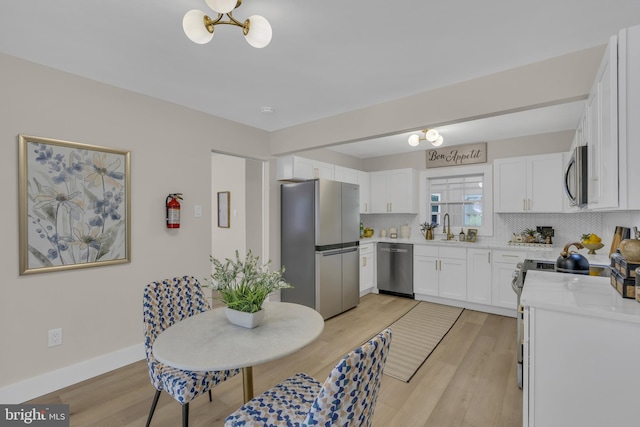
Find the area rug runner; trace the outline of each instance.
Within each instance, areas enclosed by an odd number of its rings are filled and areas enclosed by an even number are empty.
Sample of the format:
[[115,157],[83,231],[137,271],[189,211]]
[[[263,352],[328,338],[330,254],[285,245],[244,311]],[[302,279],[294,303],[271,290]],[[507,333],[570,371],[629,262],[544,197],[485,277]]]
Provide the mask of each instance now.
[[391,325],[392,333],[391,345],[384,371],[385,374],[403,381],[408,382],[455,323],[463,311],[461,308],[427,302],[422,301]]

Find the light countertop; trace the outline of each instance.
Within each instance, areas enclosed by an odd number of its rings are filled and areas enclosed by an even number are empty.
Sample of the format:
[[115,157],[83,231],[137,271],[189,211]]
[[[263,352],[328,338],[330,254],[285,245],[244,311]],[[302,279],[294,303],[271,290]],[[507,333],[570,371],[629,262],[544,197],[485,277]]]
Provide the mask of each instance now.
[[435,238],[432,240],[427,240],[423,238],[384,238],[373,236],[373,237],[360,239],[360,244],[385,242],[386,243],[399,243],[419,245],[451,246],[460,247],[497,249],[542,252],[553,252],[559,254],[562,249],[562,246],[526,246],[522,245],[518,246],[514,246],[510,245],[506,242],[502,242],[498,243],[491,240],[481,240],[474,242],[460,242],[456,235],[454,239],[448,241],[440,238]]
[[527,273],[521,299],[522,306],[527,306],[608,319],[636,323],[640,323],[640,303],[634,300],[622,298],[610,284],[609,278],[583,275],[569,274],[532,270]]
[[[394,243],[420,245],[440,246],[500,250],[527,252],[526,257],[527,258],[543,261],[556,261],[565,246],[538,246],[510,245],[506,242],[498,242],[490,240],[480,240],[476,242],[461,242],[457,240],[446,241],[441,239],[436,238],[432,240],[427,240],[423,238],[382,238],[374,235],[373,237],[360,239],[360,244],[385,242],[386,243]],[[600,266],[606,266],[610,265],[610,259],[608,255],[608,251],[604,249],[595,255],[589,255],[587,249],[576,251],[586,257],[590,264]],[[570,248],[575,251],[575,248]]]

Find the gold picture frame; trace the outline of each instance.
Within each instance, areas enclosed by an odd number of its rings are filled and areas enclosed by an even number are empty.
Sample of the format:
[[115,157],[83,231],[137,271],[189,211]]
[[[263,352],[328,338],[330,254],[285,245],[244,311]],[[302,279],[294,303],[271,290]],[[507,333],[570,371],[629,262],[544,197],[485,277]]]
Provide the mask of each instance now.
[[130,262],[131,246],[131,211],[130,152],[121,150],[47,138],[19,135],[19,275],[110,265]]
[[466,241],[469,242],[476,242],[478,230],[476,229],[470,229],[472,228],[468,229],[467,234]]
[[218,228],[230,228],[230,191],[225,191],[217,193],[218,209]]

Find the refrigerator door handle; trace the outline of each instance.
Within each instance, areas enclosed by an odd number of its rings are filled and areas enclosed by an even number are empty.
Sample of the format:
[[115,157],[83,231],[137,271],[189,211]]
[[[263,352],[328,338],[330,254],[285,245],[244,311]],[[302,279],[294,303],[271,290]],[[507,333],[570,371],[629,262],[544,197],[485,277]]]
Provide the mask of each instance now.
[[358,251],[358,247],[351,247],[353,248],[339,249],[317,252],[323,256],[327,256],[338,255]]
[[339,255],[343,253],[343,251],[341,250],[334,250],[330,251],[320,252],[320,254],[324,257],[328,256]]
[[358,250],[357,247],[351,247],[353,248],[344,249],[339,253],[347,253],[354,252]]

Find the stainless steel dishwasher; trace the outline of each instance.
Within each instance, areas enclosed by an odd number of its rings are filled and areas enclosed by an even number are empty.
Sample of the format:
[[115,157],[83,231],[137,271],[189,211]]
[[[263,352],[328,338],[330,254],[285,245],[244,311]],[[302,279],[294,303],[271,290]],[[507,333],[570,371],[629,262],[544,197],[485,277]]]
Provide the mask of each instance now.
[[413,245],[411,244],[381,242],[377,244],[377,288],[382,293],[386,293],[413,298],[414,297],[413,286]]

